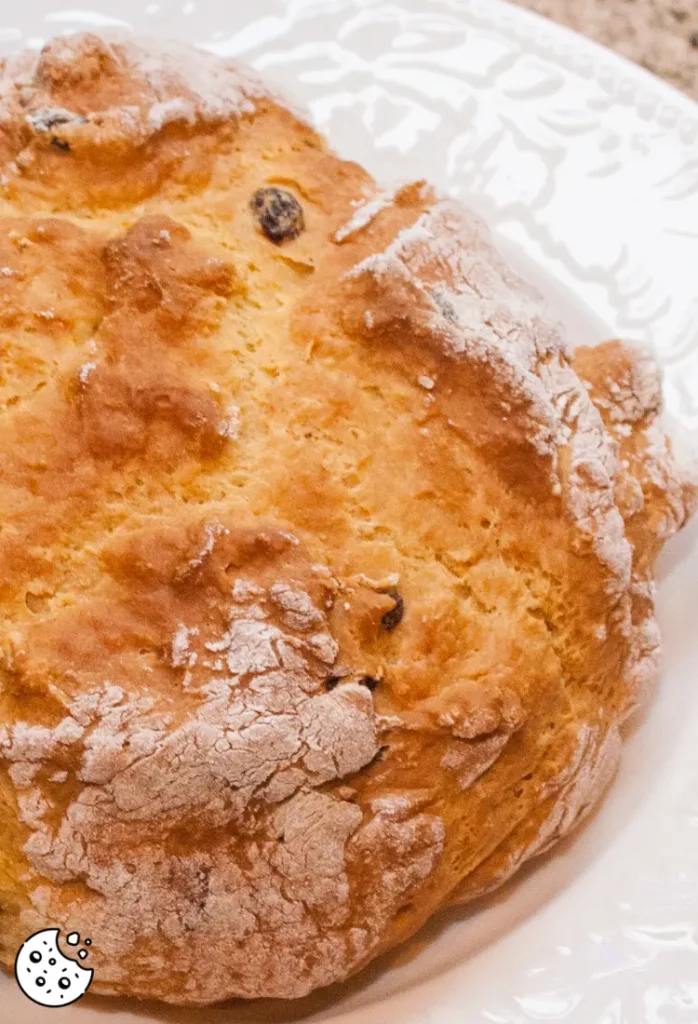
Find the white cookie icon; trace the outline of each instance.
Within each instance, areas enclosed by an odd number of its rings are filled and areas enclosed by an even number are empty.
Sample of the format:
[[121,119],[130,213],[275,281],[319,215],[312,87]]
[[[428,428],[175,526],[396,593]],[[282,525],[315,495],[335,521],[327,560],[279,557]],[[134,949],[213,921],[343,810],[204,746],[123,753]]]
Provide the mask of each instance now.
[[53,928],[40,931],[29,937],[20,948],[15,959],[15,975],[20,988],[33,1001],[44,1007],[58,1007],[70,1005],[82,997],[90,986],[94,972],[62,954],[58,946],[59,928]]

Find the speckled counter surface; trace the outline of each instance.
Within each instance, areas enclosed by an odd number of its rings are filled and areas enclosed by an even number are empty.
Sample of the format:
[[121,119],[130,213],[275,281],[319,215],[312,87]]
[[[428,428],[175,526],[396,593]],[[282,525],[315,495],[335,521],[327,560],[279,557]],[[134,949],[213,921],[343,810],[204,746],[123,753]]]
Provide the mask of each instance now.
[[698,100],[698,0],[513,0],[519,5],[535,11],[571,28],[611,48],[668,81],[694,98]]

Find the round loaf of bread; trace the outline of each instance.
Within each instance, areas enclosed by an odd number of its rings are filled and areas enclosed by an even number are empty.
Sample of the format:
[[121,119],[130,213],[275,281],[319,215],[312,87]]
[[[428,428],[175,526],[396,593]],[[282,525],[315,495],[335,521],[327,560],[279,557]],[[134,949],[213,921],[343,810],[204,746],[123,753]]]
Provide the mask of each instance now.
[[438,908],[485,894],[570,829],[595,802],[617,766],[620,725],[648,688],[658,665],[651,565],[661,545],[686,520],[695,491],[679,474],[657,420],[661,388],[651,358],[616,342],[572,353],[541,297],[500,259],[478,217],[418,182],[385,194],[359,166],[339,160],[316,133],[257,79],[226,61],[182,47],[81,35],[5,60],[0,83],[0,611],[0,960],[9,968],[28,933],[56,925],[92,938],[93,990],[195,1004],[242,996],[297,997],[348,976],[411,934]]

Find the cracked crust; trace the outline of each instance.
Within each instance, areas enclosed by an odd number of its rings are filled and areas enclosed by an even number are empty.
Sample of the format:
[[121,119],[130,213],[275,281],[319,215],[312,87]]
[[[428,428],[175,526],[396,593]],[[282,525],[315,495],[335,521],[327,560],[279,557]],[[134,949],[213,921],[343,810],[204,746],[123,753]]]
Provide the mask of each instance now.
[[[681,477],[658,421],[660,390],[653,363],[618,342],[572,353],[540,296],[501,261],[477,217],[418,183],[381,194],[360,167],[340,160],[258,81],[227,62],[189,50],[86,35],[51,41],[42,52],[7,59],[0,78],[0,336],[3,351],[0,426],[0,811],[0,958],[7,967],[28,932],[56,924],[93,937],[94,990],[201,1004],[238,996],[295,997],[344,978],[413,933],[437,908],[486,893],[569,830],[595,802],[616,768],[620,726],[656,674],[659,643],[653,613],[652,560],[693,509],[695,488]],[[302,206],[304,229],[297,237],[272,242],[251,215],[250,200],[263,187],[283,188]]]

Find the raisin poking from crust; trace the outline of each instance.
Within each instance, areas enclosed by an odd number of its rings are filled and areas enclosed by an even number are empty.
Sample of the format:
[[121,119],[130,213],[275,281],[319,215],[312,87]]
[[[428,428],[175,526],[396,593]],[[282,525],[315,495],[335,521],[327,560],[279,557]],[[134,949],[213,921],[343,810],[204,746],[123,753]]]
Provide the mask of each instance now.
[[295,239],[304,229],[305,225],[302,207],[293,195],[288,191],[274,187],[265,187],[257,190],[251,201],[251,208],[265,235],[272,241],[278,244],[285,240]]
[[389,632],[395,629],[403,619],[405,607],[403,598],[397,590],[391,588],[381,591],[392,598],[395,602],[394,607],[384,614],[381,619],[381,625],[383,629]]
[[384,762],[387,758],[387,752],[390,750],[389,745],[384,745],[379,748],[377,752],[369,763],[368,767],[375,764]]
[[329,675],[325,681],[325,687],[328,692],[335,689],[340,682],[342,677],[338,675]]
[[81,115],[72,112],[64,108],[57,107],[55,108],[39,108],[27,115],[26,119],[35,132],[40,133],[46,133],[56,126],[71,123],[85,123],[86,118]]
[[51,139],[51,145],[55,148],[63,152],[67,153],[71,151],[70,143],[65,140],[61,139],[54,135]]
[[380,681],[374,677],[367,675],[359,679],[359,684],[368,688],[371,692],[375,691],[378,686]]

